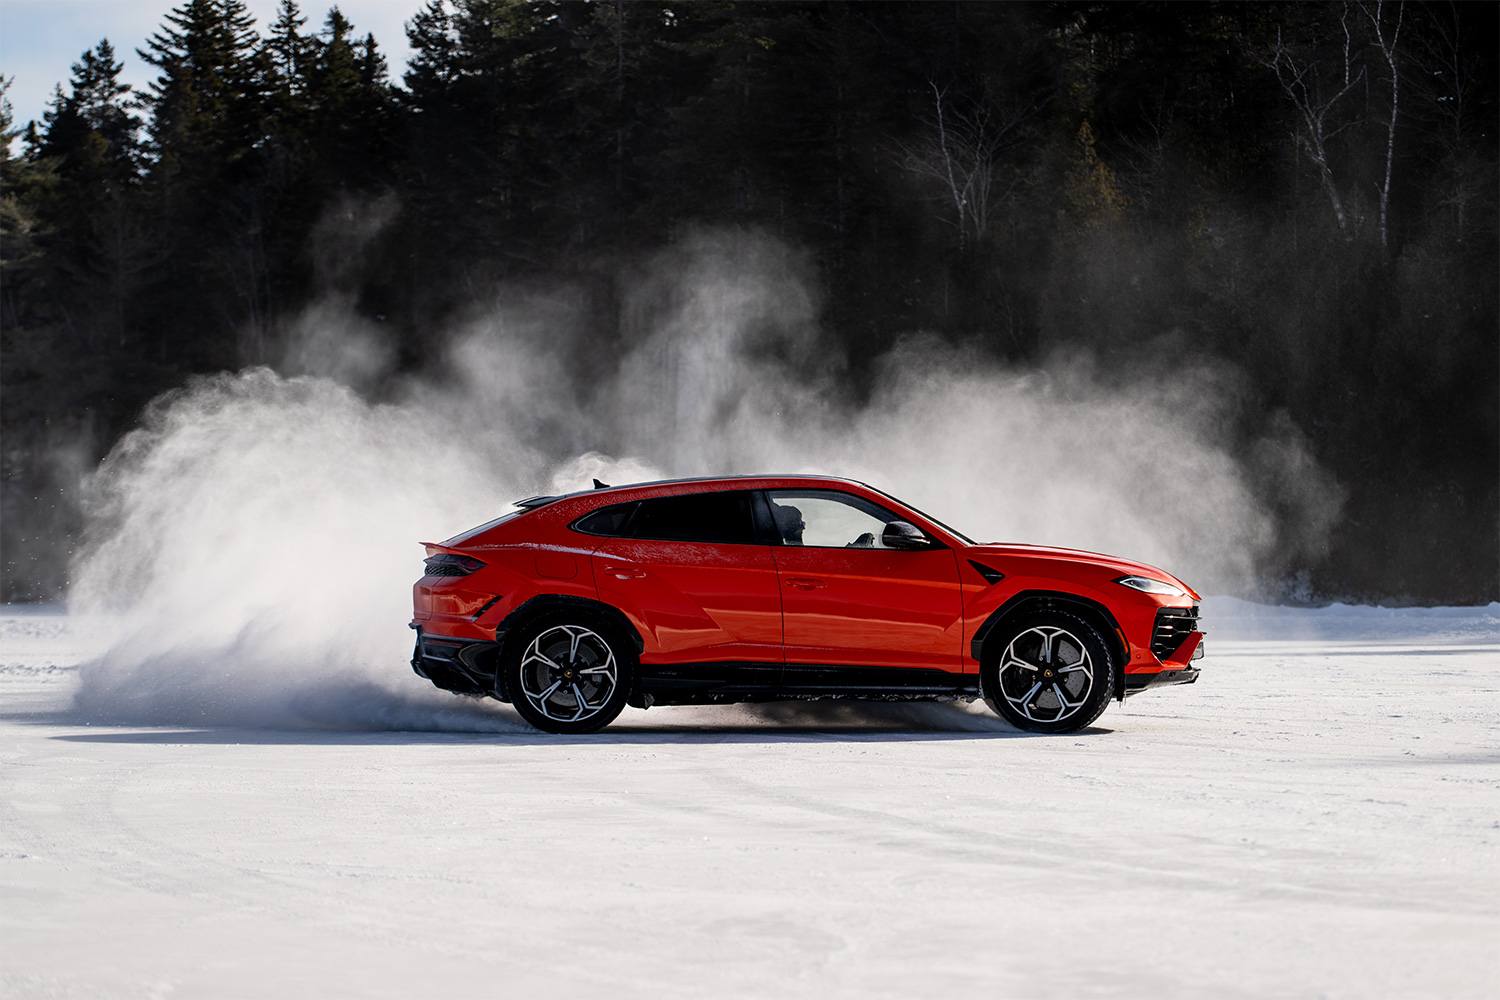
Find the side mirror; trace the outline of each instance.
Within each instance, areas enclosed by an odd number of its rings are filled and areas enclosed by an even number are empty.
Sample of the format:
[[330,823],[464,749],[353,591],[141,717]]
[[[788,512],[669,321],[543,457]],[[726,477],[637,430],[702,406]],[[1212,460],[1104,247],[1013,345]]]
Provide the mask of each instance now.
[[922,531],[910,523],[900,520],[887,523],[882,534],[882,543],[886,548],[905,550],[919,550],[932,548],[932,543]]

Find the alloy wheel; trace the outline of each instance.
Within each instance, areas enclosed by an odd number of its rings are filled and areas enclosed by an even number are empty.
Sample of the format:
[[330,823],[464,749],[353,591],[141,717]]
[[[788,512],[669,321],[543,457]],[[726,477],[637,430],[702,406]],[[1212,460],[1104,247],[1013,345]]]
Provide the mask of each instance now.
[[1058,723],[1079,712],[1089,701],[1095,678],[1092,660],[1083,642],[1066,628],[1039,625],[1024,630],[1014,637],[1003,653],[998,668],[1001,694],[1012,709],[1032,723]]
[[520,664],[521,689],[528,702],[547,719],[564,723],[584,721],[599,713],[608,705],[619,681],[618,665],[610,644],[596,632],[579,625],[558,625],[542,631],[527,647]]

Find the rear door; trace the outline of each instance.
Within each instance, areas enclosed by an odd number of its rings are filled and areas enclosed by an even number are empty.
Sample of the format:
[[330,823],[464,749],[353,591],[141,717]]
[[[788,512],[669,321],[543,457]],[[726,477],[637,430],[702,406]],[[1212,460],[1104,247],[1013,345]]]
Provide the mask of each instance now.
[[757,538],[750,491],[736,490],[654,498],[602,510],[578,522],[578,530],[604,535],[591,558],[600,599],[624,611],[635,623],[647,645],[642,662],[664,664],[693,663],[757,663],[777,665],[761,679],[771,682],[777,679],[782,658],[781,596],[770,546]]
[[[900,517],[866,498],[834,490],[768,490],[771,517],[780,543],[773,548],[781,588],[788,684],[836,682],[845,674],[851,683],[922,683],[919,677],[904,672],[934,669],[955,673],[961,672],[962,604],[956,554],[946,547],[912,551],[885,548],[880,541],[886,524]],[[811,671],[800,668],[817,666],[875,668],[867,671]]]

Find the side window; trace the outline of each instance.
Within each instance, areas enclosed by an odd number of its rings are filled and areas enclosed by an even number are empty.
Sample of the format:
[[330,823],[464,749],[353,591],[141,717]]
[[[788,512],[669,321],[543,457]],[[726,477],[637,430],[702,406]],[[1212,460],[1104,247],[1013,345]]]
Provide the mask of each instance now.
[[639,505],[638,501],[604,507],[590,513],[572,524],[573,529],[588,534],[619,537],[626,533],[626,527],[631,516]]
[[782,544],[813,547],[884,548],[881,539],[886,523],[902,519],[877,504],[853,495],[831,490],[773,490],[767,492],[773,521]]
[[633,538],[745,544],[752,544],[756,542],[751,510],[751,495],[749,491],[732,491],[657,498],[641,501],[633,516],[625,526],[624,533]]
[[658,538],[665,541],[711,541],[734,544],[755,544],[754,523],[750,513],[751,496],[747,489],[725,493],[690,493],[686,496],[661,496],[634,504],[623,504],[602,508],[574,523],[574,528],[596,535],[614,535],[627,538]]

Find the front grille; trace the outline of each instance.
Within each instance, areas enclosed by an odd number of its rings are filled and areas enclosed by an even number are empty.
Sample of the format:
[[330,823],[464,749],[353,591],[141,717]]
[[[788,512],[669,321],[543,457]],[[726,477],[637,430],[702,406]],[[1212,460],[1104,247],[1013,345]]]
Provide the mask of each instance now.
[[1166,661],[1198,627],[1198,610],[1196,606],[1190,609],[1182,608],[1163,608],[1157,611],[1150,647],[1157,660]]

